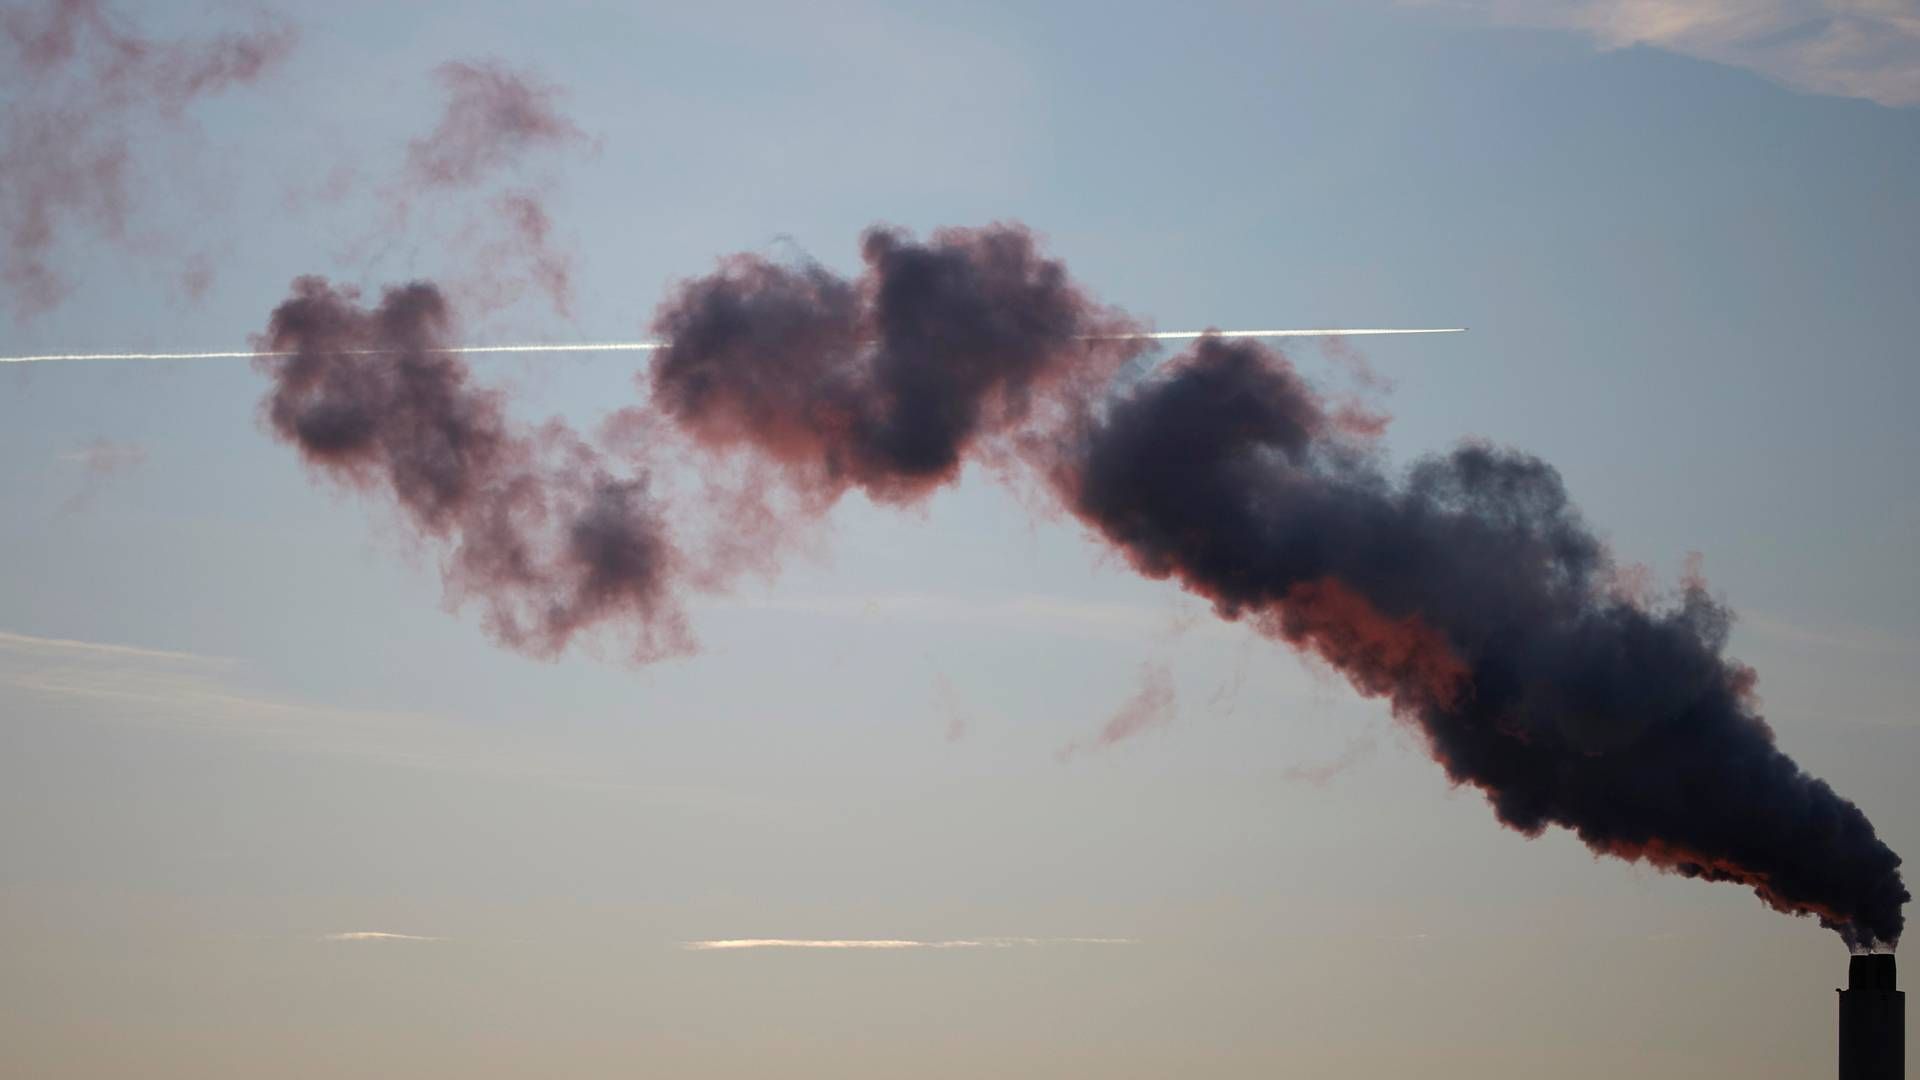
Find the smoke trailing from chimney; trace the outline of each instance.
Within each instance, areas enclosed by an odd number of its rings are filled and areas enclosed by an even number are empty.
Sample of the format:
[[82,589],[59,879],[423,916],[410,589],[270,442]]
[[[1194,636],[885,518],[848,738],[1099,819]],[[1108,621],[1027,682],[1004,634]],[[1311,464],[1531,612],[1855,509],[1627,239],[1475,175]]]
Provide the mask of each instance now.
[[[1363,431],[1267,347],[1208,338],[1147,377],[1118,379],[1143,346],[1125,317],[1092,301],[1020,226],[939,230],[925,244],[885,228],[866,233],[858,279],[741,254],[679,287],[657,310],[652,329],[670,342],[642,377],[650,400],[613,426],[674,431],[708,469],[747,460],[751,480],[727,506],[763,536],[856,490],[881,503],[909,504],[954,481],[968,462],[1039,483],[1146,576],[1171,579],[1277,640],[1322,658],[1417,729],[1453,781],[1479,787],[1502,822],[1531,836],[1559,824],[1596,851],[1693,877],[1742,883],[1778,910],[1817,917],[1857,948],[1891,947],[1902,931],[1900,863],[1857,808],[1781,754],[1751,701],[1752,671],[1723,656],[1731,615],[1693,578],[1667,606],[1638,604],[1615,589],[1616,569],[1547,463],[1473,443],[1390,476]],[[276,314],[262,345],[300,354],[264,364],[275,380],[266,415],[317,467],[353,486],[387,490],[422,532],[450,544],[449,582],[486,598],[494,631],[506,642],[549,656],[595,621],[634,623],[641,641],[687,642],[674,597],[696,562],[679,521],[644,480],[617,481],[602,451],[558,427],[516,430],[497,395],[473,388],[458,361],[424,351],[446,333],[446,313],[429,285],[392,291],[373,312],[312,278]],[[401,349],[398,358],[351,355],[364,347]]]
[[436,350],[448,344],[452,316],[440,291],[425,282],[388,290],[371,309],[355,293],[310,276],[294,282],[294,296],[277,307],[256,348],[293,355],[256,361],[274,382],[262,410],[274,434],[295,446],[316,471],[348,488],[384,494],[422,537],[446,549],[444,572],[451,602],[480,601],[490,633],[503,643],[542,658],[558,655],[582,629],[617,620],[631,633],[630,655],[642,661],[688,652],[692,643],[670,585],[677,557],[643,472],[629,476],[612,467],[600,450],[558,421],[529,429],[508,419],[502,394],[474,386],[463,360]]
[[1206,340],[1096,413],[1051,462],[1059,491],[1075,512],[1149,577],[1172,578],[1211,601],[1224,618],[1250,620],[1266,634],[1321,657],[1416,726],[1452,780],[1481,789],[1501,822],[1532,836],[1555,824],[1570,829],[1593,850],[1691,877],[1742,883],[1779,911],[1816,916],[1855,947],[1891,946],[1900,936],[1906,899],[1897,856],[1880,841],[1863,813],[1781,753],[1750,699],[1753,671],[1722,655],[1732,617],[1695,577],[1668,607],[1644,608],[1616,596],[1609,556],[1571,504],[1555,469],[1530,455],[1473,444],[1417,462],[1398,482],[1337,436],[1337,425],[1285,359],[1256,344]]

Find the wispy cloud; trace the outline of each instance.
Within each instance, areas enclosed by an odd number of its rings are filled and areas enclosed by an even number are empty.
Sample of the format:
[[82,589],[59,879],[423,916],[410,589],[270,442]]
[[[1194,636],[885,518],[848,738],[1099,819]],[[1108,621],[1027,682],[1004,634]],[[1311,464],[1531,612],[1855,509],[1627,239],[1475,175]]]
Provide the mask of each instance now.
[[1176,636],[1191,632],[1238,640],[1248,631],[1203,612],[1197,619],[1192,611],[1133,604],[1098,602],[1040,594],[980,598],[955,595],[904,592],[867,595],[794,594],[755,598],[732,598],[715,601],[713,606],[866,620],[985,624],[1023,630],[1108,639],[1133,640],[1153,636]]
[[1402,0],[1409,5],[1468,11],[1506,25],[1559,29],[1585,33],[1604,49],[1647,46],[1754,71],[1802,91],[1870,100],[1893,108],[1920,105],[1920,9],[1909,0]]
[[0,687],[23,691],[45,700],[95,704],[145,724],[236,734],[293,737],[337,744],[342,738],[395,733],[428,721],[427,715],[399,711],[338,708],[265,695],[244,687],[237,662],[229,658],[132,646],[43,637],[0,631]]
[[169,663],[221,666],[232,665],[231,658],[116,644],[92,642],[71,639],[43,637],[0,631],[0,652],[55,654],[65,653],[89,656]]
[[63,512],[74,512],[85,508],[100,494],[116,475],[134,470],[148,461],[147,451],[137,444],[116,442],[103,438],[97,438],[61,456],[62,462],[81,467],[84,471],[80,487],[62,506]]
[[[523,749],[478,744],[460,725],[436,714],[403,710],[340,707],[273,694],[255,686],[244,664],[233,658],[123,644],[34,635],[0,630],[0,714],[12,720],[65,715],[215,736],[254,739],[283,750],[348,756],[437,771],[479,772],[545,778],[576,785],[590,782],[564,768],[545,769]],[[18,702],[31,698],[41,707],[23,710]]]
[[1324,787],[1335,778],[1367,759],[1376,750],[1372,738],[1358,737],[1350,740],[1340,753],[1328,760],[1317,764],[1307,764],[1291,766],[1282,770],[1280,775],[1283,780],[1306,784],[1317,787]]
[[136,444],[115,442],[102,437],[91,440],[77,449],[61,455],[61,460],[80,465],[92,473],[108,474],[137,466],[147,461],[147,450]]
[[1090,740],[1070,742],[1056,753],[1057,760],[1065,761],[1082,752],[1115,744],[1153,728],[1170,724],[1174,716],[1175,698],[1171,673],[1165,664],[1148,662],[1141,665],[1139,686],[1134,693],[1108,720],[1099,732]]
[[746,785],[636,782],[619,762],[590,758],[533,730],[517,737],[463,723],[458,717],[423,711],[341,706],[274,693],[239,659],[163,649],[0,631],[0,730],[16,724],[74,722],[128,724],[195,737],[243,740],[266,752],[346,758],[379,766],[502,780],[597,794],[650,806],[719,808],[728,813],[775,819],[792,814],[793,805],[780,796]]
[[934,940],[892,939],[718,939],[681,942],[681,948],[691,951],[712,951],[770,949],[815,950],[873,950],[888,951],[926,949],[936,950],[957,949],[993,949],[1071,945],[1130,945],[1138,943],[1136,939],[1088,937],[989,937],[981,938]]
[[450,939],[440,937],[376,931],[350,931],[325,934],[319,940],[326,942],[402,942],[423,943],[444,942]]
[[524,737],[503,736],[436,712],[342,706],[273,693],[244,662],[231,657],[0,631],[0,728],[23,723],[81,722],[127,724],[198,737],[244,740],[266,752],[347,758],[380,766],[537,784],[659,806],[725,807],[726,812],[774,817],[791,813],[791,805],[764,791],[725,785],[637,783],[616,763],[586,758],[531,731]]
[[964,738],[971,726],[972,716],[956,689],[944,673],[936,673],[934,687],[936,709],[943,721],[945,737],[948,742],[957,742]]

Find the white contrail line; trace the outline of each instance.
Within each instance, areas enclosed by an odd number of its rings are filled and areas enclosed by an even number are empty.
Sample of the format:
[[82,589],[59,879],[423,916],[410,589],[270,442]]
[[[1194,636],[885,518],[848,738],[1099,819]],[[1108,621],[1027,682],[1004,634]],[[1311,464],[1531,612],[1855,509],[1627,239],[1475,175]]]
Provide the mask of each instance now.
[[[153,361],[274,358],[296,355],[290,351],[209,351],[149,353],[131,352],[27,355],[0,357],[0,363],[31,363],[77,361]],[[654,351],[666,346],[660,342],[611,342],[606,343],[554,344],[526,344],[483,346],[464,346],[428,349],[431,353],[464,355]],[[400,350],[357,349],[353,350],[326,350],[349,355],[383,355],[395,353]]]
[[[1099,336],[1096,340],[1192,341],[1207,336],[1229,339],[1249,339],[1455,333],[1465,332],[1465,327],[1441,328],[1329,328],[1142,332]],[[166,361],[271,358],[295,355],[285,351],[228,351],[194,352],[137,352],[79,353],[0,356],[0,363],[37,363],[93,361]],[[592,353],[609,352],[649,352],[665,348],[670,343],[654,341],[559,344],[521,344],[451,347],[427,350],[435,353],[461,355]],[[344,350],[348,355],[385,355],[397,350]]]

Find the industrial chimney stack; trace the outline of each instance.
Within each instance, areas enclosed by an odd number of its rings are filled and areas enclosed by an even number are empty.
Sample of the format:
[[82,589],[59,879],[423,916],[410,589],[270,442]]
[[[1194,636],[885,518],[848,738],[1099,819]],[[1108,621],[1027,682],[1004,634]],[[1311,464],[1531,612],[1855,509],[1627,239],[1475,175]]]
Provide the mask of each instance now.
[[1839,991],[1839,1080],[1904,1080],[1904,993],[1897,989],[1895,957],[1890,953],[1855,955],[1850,959],[1848,987]]

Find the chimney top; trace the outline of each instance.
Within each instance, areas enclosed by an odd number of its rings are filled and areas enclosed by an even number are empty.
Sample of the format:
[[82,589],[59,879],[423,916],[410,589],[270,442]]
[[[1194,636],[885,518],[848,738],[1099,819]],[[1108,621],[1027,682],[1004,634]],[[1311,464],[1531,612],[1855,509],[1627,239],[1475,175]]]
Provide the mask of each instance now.
[[1894,954],[1889,953],[1855,955],[1850,959],[1848,985],[1849,990],[1863,990],[1892,992],[1896,990],[1896,967]]

